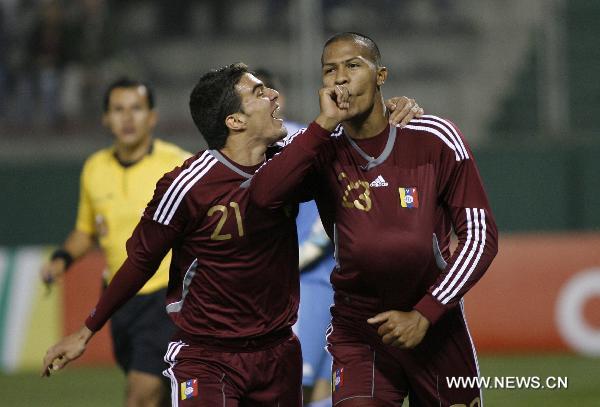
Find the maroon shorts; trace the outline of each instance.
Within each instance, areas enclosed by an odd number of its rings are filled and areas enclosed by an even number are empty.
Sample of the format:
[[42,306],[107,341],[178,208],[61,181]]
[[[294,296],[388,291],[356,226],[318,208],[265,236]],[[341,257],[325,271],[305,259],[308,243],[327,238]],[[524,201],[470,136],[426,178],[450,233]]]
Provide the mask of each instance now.
[[410,406],[450,406],[455,405],[471,407],[479,406],[481,402],[481,390],[477,388],[455,388],[448,384],[447,378],[455,376],[474,377],[478,376],[478,367],[475,351],[462,312],[462,306],[450,311],[429,329],[421,344],[413,349],[405,350],[383,344],[375,328],[367,323],[366,319],[384,310],[374,311],[377,306],[375,301],[336,294],[336,301],[332,311],[332,325],[328,337],[328,348],[333,357],[332,379],[333,405],[343,406],[343,401],[360,398],[373,400],[375,406],[400,406],[408,394]]
[[209,344],[196,341],[173,340],[169,345],[164,360],[171,366],[162,373],[171,380],[171,390],[172,406],[215,407],[213,406],[234,407],[242,406],[247,407],[259,406],[264,407],[298,407],[302,406],[302,359],[299,341],[290,329],[289,334],[274,341],[261,344],[250,343],[243,349],[228,347],[226,343],[222,347],[216,340]]

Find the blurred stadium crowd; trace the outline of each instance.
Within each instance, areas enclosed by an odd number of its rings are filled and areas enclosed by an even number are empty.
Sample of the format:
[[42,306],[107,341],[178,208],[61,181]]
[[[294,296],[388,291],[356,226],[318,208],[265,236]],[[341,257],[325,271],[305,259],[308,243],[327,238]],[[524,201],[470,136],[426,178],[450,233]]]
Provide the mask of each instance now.
[[[597,114],[600,85],[592,79],[600,58],[595,41],[600,32],[595,22],[600,13],[599,4],[585,0],[522,1],[428,0],[369,0],[308,0],[300,2],[269,0],[192,1],[138,0],[123,2],[112,0],[3,0],[0,4],[0,140],[34,140],[50,147],[71,134],[72,154],[80,158],[100,144],[74,146],[92,142],[101,131],[97,123],[102,88],[122,74],[143,78],[156,86],[162,125],[185,147],[196,150],[198,141],[187,110],[187,96],[199,73],[238,60],[257,67],[266,65],[282,78],[286,91],[292,95],[288,104],[288,117],[302,123],[314,115],[314,94],[319,85],[319,50],[323,40],[336,31],[360,31],[375,37],[387,59],[383,61],[391,71],[386,92],[416,96],[428,111],[454,118],[475,146],[492,140],[593,139],[600,124]],[[3,157],[14,151],[28,151],[2,143]]]
[[[107,0],[5,0],[0,3],[0,127],[6,130],[5,135],[17,133],[33,137],[95,129],[96,123],[86,125],[89,119],[97,118],[101,91],[108,82],[123,73],[147,78],[159,86],[158,95],[177,93],[184,99],[193,80],[178,74],[175,67],[163,68],[164,63],[192,64],[200,57],[203,64],[193,70],[197,73],[230,61],[222,61],[218,50],[236,42],[256,52],[258,48],[252,44],[260,42],[268,48],[282,42],[293,46],[298,2],[272,0],[232,1],[205,0],[200,2],[156,0],[123,2]],[[319,39],[334,31],[353,29],[393,39],[388,27],[395,26],[395,34],[468,36],[478,33],[475,21],[463,13],[465,5],[447,0],[411,1],[375,0],[366,5],[360,1],[313,0],[314,21],[300,23],[320,32]],[[267,54],[281,75],[289,79],[295,89],[302,85],[294,84],[294,72],[278,61],[295,58],[280,51]],[[187,132],[186,113],[166,114],[166,122],[171,118]],[[307,119],[293,110],[302,111],[300,105],[290,107],[290,116]],[[181,51],[175,61],[169,58],[172,46]],[[446,69],[442,67],[415,68],[423,72]],[[213,48],[201,43],[214,42]]]

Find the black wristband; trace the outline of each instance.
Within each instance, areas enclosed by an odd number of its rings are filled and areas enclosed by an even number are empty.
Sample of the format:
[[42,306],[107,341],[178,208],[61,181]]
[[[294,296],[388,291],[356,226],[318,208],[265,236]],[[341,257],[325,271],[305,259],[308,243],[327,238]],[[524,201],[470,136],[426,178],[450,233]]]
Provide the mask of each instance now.
[[72,256],[66,250],[62,249],[56,249],[51,256],[51,260],[59,259],[63,259],[65,263],[65,271],[69,268],[73,261],[74,260]]

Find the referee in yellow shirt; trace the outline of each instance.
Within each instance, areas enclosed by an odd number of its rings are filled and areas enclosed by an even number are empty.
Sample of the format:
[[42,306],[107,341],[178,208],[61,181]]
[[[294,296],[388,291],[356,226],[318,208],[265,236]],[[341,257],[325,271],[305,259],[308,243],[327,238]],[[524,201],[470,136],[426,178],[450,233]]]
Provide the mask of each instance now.
[[[157,121],[152,89],[146,84],[139,81],[123,78],[111,84],[105,92],[103,123],[114,136],[114,144],[91,155],[85,162],[81,176],[80,195],[76,225],[60,249],[56,250],[41,271],[43,281],[50,284],[66,271],[72,262],[85,254],[98,243],[104,251],[108,266],[107,284],[127,257],[126,243],[153,194],[156,181],[166,172],[181,164],[190,154],[176,146],[152,137],[152,133]],[[127,376],[126,406],[152,406],[169,405],[169,384],[161,374],[166,367],[163,357],[174,326],[166,312],[164,302],[171,256],[169,252],[154,275],[134,298],[117,312],[110,321],[115,357]]]

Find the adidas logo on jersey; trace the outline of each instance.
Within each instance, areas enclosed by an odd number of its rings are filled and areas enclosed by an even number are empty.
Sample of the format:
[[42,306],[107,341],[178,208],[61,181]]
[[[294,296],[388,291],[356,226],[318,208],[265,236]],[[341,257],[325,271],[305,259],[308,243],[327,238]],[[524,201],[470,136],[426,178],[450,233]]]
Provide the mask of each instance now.
[[388,182],[386,182],[384,178],[380,175],[375,179],[375,180],[370,183],[370,186],[373,187],[381,187],[388,186]]

